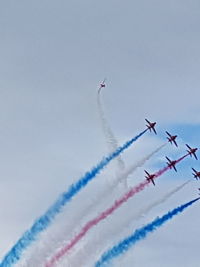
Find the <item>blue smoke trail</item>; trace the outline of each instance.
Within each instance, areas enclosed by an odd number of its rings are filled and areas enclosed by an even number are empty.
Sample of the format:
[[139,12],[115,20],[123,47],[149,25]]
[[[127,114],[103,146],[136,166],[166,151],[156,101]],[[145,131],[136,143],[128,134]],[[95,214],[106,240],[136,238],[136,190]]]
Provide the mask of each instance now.
[[23,251],[29,246],[30,246],[32,242],[36,240],[41,232],[45,230],[52,222],[56,215],[61,212],[66,203],[68,202],[96,176],[103,168],[107,166],[109,162],[118,156],[134,142],[144,134],[148,129],[147,129],[142,132],[127,142],[122,146],[118,148],[112,153],[106,157],[105,157],[94,167],[75,183],[71,185],[67,191],[60,195],[56,202],[48,209],[46,213],[36,220],[30,229],[25,232],[22,236],[6,255],[0,265],[0,267],[9,267],[19,261]]
[[157,228],[161,226],[173,217],[184,211],[187,207],[191,206],[194,202],[198,201],[200,198],[197,198],[176,208],[161,217],[158,217],[153,221],[145,226],[139,229],[135,230],[135,232],[130,236],[121,241],[116,245],[112,248],[105,252],[97,262],[96,261],[95,267],[101,267],[107,265],[114,258],[124,253],[131,247],[140,240],[146,238],[148,234],[156,230],[157,230]]

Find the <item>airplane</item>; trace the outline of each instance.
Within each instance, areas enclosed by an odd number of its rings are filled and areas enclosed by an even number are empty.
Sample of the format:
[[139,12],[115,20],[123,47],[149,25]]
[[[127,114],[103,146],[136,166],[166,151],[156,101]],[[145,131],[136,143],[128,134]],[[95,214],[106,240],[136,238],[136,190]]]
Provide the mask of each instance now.
[[157,133],[155,129],[156,122],[151,123],[151,122],[146,119],[145,120],[147,123],[146,127],[150,130],[150,133],[152,129],[156,135]]
[[186,143],[186,145],[189,150],[187,150],[187,151],[191,157],[194,156],[197,161],[198,159],[195,153],[198,149],[199,148],[192,148],[188,145]]
[[146,174],[145,178],[148,179],[146,180],[150,182],[151,181],[155,187],[154,177],[155,179],[156,175],[154,174],[150,174],[145,170],[144,170]]
[[166,134],[169,136],[167,138],[170,143],[173,144],[174,143],[177,148],[178,146],[176,142],[177,135],[172,136],[169,132],[166,131]]
[[195,176],[193,177],[197,179],[196,180],[200,179],[200,171],[196,171],[193,167],[192,169],[194,173],[191,173]]
[[174,169],[177,173],[177,170],[175,166],[177,163],[177,161],[175,160],[171,161],[173,160],[171,160],[167,157],[166,156],[167,162],[168,160],[167,164],[170,169],[173,168],[174,168]]
[[106,79],[105,77],[102,83],[100,83],[100,86],[98,90],[98,92],[99,94],[102,88],[105,88],[106,85],[105,84]]

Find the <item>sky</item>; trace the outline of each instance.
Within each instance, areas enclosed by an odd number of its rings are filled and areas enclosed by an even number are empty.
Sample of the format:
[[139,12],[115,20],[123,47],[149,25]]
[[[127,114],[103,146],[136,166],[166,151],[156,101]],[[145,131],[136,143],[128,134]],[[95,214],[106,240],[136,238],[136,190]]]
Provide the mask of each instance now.
[[[25,230],[53,203],[57,196],[100,160],[108,151],[100,123],[96,100],[96,96],[99,83],[106,77],[106,87],[102,94],[105,112],[111,128],[120,144],[144,129],[144,117],[157,122],[158,137],[148,134],[123,155],[126,166],[147,154],[158,145],[165,141],[164,130],[179,134],[180,147],[177,151],[169,145],[144,167],[153,171],[163,165],[165,154],[173,158],[185,153],[184,143],[199,147],[200,121],[199,113],[200,85],[199,77],[200,55],[200,37],[199,33],[200,15],[200,2],[196,0],[191,1],[181,0],[160,1],[156,0],[125,1],[111,0],[107,1],[75,0],[71,1],[57,0],[14,1],[9,0],[0,2],[0,125],[0,161],[0,260]],[[200,209],[197,203],[183,214],[139,244],[118,261],[115,262],[116,266],[154,267],[177,266],[197,266],[199,227],[200,220],[197,215]],[[138,197],[137,205],[145,205],[146,201],[183,181],[191,178],[191,167],[200,168],[199,163],[188,159],[178,166],[179,173],[170,172],[158,182],[157,187]],[[144,221],[148,223],[151,219],[195,197],[198,183],[193,183],[167,203],[152,212]],[[113,225],[120,217],[120,213],[126,214],[133,202],[129,203],[111,219]],[[112,166],[101,177],[112,175],[116,172]],[[95,193],[98,183],[94,182],[91,186],[91,192]],[[143,169],[139,169],[137,175],[143,178]],[[104,229],[99,226],[95,229],[99,234]],[[77,200],[77,208],[80,199],[84,200],[84,193]],[[129,235],[134,228],[125,229]],[[182,254],[188,253],[186,262]],[[136,224],[131,227],[141,226],[141,221]],[[87,239],[93,240],[93,234]]]

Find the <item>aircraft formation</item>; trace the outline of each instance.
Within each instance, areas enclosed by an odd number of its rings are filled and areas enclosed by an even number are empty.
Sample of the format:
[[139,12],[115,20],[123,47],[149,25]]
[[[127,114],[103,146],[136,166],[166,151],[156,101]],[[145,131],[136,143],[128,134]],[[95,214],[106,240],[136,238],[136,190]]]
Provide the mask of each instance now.
[[[157,134],[157,132],[155,128],[156,124],[156,122],[151,122],[147,119],[145,119],[146,123],[147,130],[151,131],[149,132],[155,132],[153,133]],[[166,130],[167,138],[168,142],[175,145],[177,148],[178,146],[178,145],[176,141],[177,135],[172,135],[167,131]],[[198,160],[196,153],[198,149],[199,148],[192,148],[187,144],[186,143],[187,151],[186,149],[187,153],[192,157],[193,155],[195,159]],[[177,173],[176,164],[178,163],[177,160],[171,160],[167,157],[166,156],[167,162],[167,166],[171,169],[173,168]],[[144,170],[145,174],[146,174],[145,177],[147,181],[152,182],[152,183],[155,187],[155,183],[154,178],[157,176],[154,174],[150,174],[148,171]],[[200,171],[196,171],[193,167],[192,169],[193,171],[193,175],[196,180],[200,179]],[[101,90],[101,89],[106,87],[105,80],[106,82],[106,77],[100,84],[98,91],[99,94]],[[200,187],[198,190],[200,191]],[[199,193],[200,195],[200,192]]]
[[[23,252],[37,240],[41,232],[45,231],[55,219],[55,218],[62,210],[65,205],[69,204],[75,196],[93,180],[97,177],[100,172],[114,159],[119,159],[120,155],[148,131],[157,134],[156,127],[157,122],[152,122],[145,118],[146,126],[143,130],[120,146],[114,139],[110,133],[108,137],[113,141],[114,146],[113,151],[110,151],[108,155],[102,159],[88,171],[76,181],[69,186],[46,211],[43,215],[35,220],[33,224],[19,239],[5,256],[0,264],[3,267],[11,266],[19,261],[22,256]],[[198,160],[196,153],[199,148],[193,148],[186,144],[187,154],[175,160],[166,157],[166,165],[152,174],[145,170],[145,180],[135,186],[127,188],[128,191],[118,198],[109,206],[84,224],[80,231],[73,236],[66,242],[64,246],[58,249],[57,244],[49,244],[49,251],[53,251],[54,246],[55,252],[47,257],[46,251],[48,250],[48,244],[45,249],[45,253],[41,254],[45,267],[52,267],[60,261],[62,257],[66,256],[69,252],[91,229],[111,215],[132,197],[143,190],[152,183],[155,187],[155,180],[169,170],[174,169],[177,173],[176,165],[185,158],[190,156]],[[102,256],[100,260],[96,262],[95,267],[103,266],[104,261],[107,262],[114,257],[124,253],[130,246],[126,244],[134,245],[137,241],[145,238],[147,234],[152,232],[174,216],[178,214],[198,200],[200,200],[200,188],[198,190],[199,197],[179,206],[160,217],[156,217],[155,220],[143,227],[136,230],[134,234],[126,238],[116,246],[106,252]],[[100,199],[105,200],[121,181],[125,181],[129,175],[133,173],[138,167],[142,167],[153,155],[159,151],[168,143],[178,147],[177,140],[177,135],[173,135],[166,130],[166,135],[167,141],[142,159],[136,164],[127,168],[116,176],[116,183],[113,183],[113,187],[106,188],[96,199],[96,204],[94,200],[88,207],[80,212],[79,216],[69,229],[70,233],[78,226],[86,213],[91,212],[98,204]],[[166,200],[191,181],[187,181],[168,193],[160,199],[145,208],[145,213]],[[101,106],[100,95],[101,89],[106,87],[106,78],[99,85],[97,103]],[[192,167],[192,174],[196,180],[200,180],[200,172]],[[141,210],[141,215],[144,215],[144,210]],[[33,257],[33,261],[38,262]],[[34,264],[30,266],[35,266],[38,264]],[[118,164],[121,169],[123,167]]]

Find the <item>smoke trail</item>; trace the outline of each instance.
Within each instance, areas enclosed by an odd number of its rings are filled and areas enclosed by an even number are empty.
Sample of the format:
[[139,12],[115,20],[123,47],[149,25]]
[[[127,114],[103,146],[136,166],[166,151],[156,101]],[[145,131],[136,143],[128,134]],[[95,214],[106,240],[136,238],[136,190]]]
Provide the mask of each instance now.
[[[115,189],[117,185],[125,179],[131,174],[138,168],[143,166],[147,160],[148,160],[154,155],[160,151],[165,145],[166,147],[166,143],[156,149],[148,155],[139,161],[135,164],[132,165],[126,170],[122,173],[119,174],[116,178],[111,184],[110,186],[106,186],[106,187],[102,194],[98,194],[98,196],[94,199],[93,199],[92,203],[88,206],[80,213],[78,215],[76,219],[76,221],[80,221],[80,218],[84,218],[83,217],[86,213],[91,212],[93,208],[97,206],[99,202],[99,199],[105,200],[106,197]],[[77,224],[74,221],[73,225]]]
[[[100,91],[97,95],[97,102],[98,110],[100,118],[103,131],[106,141],[108,148],[108,152],[111,153],[117,149],[118,145],[118,143],[109,125],[107,120],[106,119],[104,112],[103,107],[101,100],[101,93]],[[120,155],[116,158],[116,162],[117,160],[119,170],[120,170],[124,169],[125,165]]]
[[[97,235],[97,239],[93,240],[93,244],[84,245],[84,254],[86,255],[88,254],[91,261],[91,254],[94,258],[96,253],[97,256],[97,251],[100,252],[100,249],[102,245],[106,246],[108,248],[109,244],[108,240],[111,240],[116,239],[119,234],[123,234],[121,230],[124,229],[129,229],[129,228],[134,220],[138,220],[152,210],[152,209],[168,200],[171,197],[186,186],[187,184],[191,182],[191,180],[188,180],[167,193],[162,197],[140,210],[136,213],[131,214],[127,214],[126,218],[121,218],[119,224],[115,223],[115,227],[110,228],[106,231],[100,235]],[[84,267],[86,264],[84,266],[84,262],[87,261],[87,257],[85,255],[83,260],[82,255],[79,254],[82,252],[78,252],[78,257],[76,257],[76,260],[78,260],[80,266],[80,261]],[[96,244],[94,247],[94,243]]]
[[155,220],[143,227],[136,230],[133,234],[126,238],[110,249],[103,254],[100,259],[96,262],[95,267],[100,267],[104,266],[109,263],[113,259],[126,252],[126,251],[140,240],[146,238],[148,234],[156,230],[165,223],[176,215],[177,215],[182,212],[188,207],[200,199],[200,198],[197,198],[180,206],[167,213],[161,217],[156,218]]
[[102,220],[112,213],[120,206],[131,197],[131,196],[140,191],[147,185],[150,183],[148,181],[144,181],[146,182],[141,183],[136,187],[135,187],[130,191],[123,196],[123,197],[116,201],[115,202],[112,206],[95,218],[91,220],[87,223],[85,225],[81,230],[79,234],[78,234],[72,239],[68,245],[60,249],[56,254],[56,255],[51,258],[45,265],[46,267],[50,267],[52,266],[62,257],[79,241],[83,238],[88,231]]
[[[70,242],[70,243],[65,246],[58,251],[45,265],[46,267],[50,267],[54,265],[62,257],[77,243],[84,237],[89,230],[95,226],[100,222],[105,219],[110,215],[124,203],[130,198],[134,196],[137,193],[143,190],[150,183],[147,179],[145,181],[136,186],[132,188],[127,192],[120,198],[114,202],[112,206],[108,208],[95,218],[89,221],[85,224],[81,230]],[[167,166],[155,173],[155,177],[153,178],[157,178],[166,172],[171,167]],[[177,163],[181,161],[187,156],[190,154],[187,154],[176,160]]]
[[135,164],[132,165],[123,172],[124,173],[119,174],[119,175],[116,180],[113,185],[114,186],[120,182],[121,182],[125,179],[131,174],[135,171],[136,171],[137,168],[141,167],[153,156],[157,153],[168,144],[166,143],[164,144],[163,144],[156,149],[145,157],[139,161]]
[[122,173],[119,173],[114,181],[102,191],[97,191],[94,198],[86,205],[78,212],[74,214],[73,218],[68,221],[66,226],[63,230],[63,226],[55,235],[55,233],[53,238],[49,235],[47,235],[47,240],[42,242],[42,244],[46,244],[40,249],[38,244],[37,248],[37,253],[35,250],[34,263],[37,259],[40,261],[44,261],[47,257],[48,254],[52,254],[54,249],[63,246],[62,240],[64,236],[66,241],[75,230],[77,226],[79,226],[81,221],[86,221],[86,218],[88,215],[93,213],[93,211],[100,210],[100,205],[104,204],[104,207],[108,202],[111,194],[116,188],[117,190],[117,185],[125,179],[131,174],[139,167],[140,167],[155,154],[161,150],[167,143],[165,143],[157,148],[135,164],[132,164],[127,170]]
[[54,204],[48,209],[46,213],[36,220],[30,229],[26,231],[23,235],[11,249],[4,258],[0,266],[3,267],[8,267],[17,262],[20,258],[22,253],[26,248],[30,246],[32,242],[36,240],[39,234],[43,231],[50,225],[57,214],[61,212],[63,208],[66,204],[68,202],[82,189],[93,179],[94,179],[99,172],[105,167],[107,166],[109,162],[115,158],[126,149],[134,142],[143,135],[148,130],[146,129],[135,137],[128,141],[122,146],[118,148],[111,154],[104,158],[94,167],[88,172],[80,179],[76,183],[71,185],[67,191],[61,194]]
[[115,189],[117,185],[125,179],[131,174],[138,168],[143,166],[147,160],[148,160],[154,155],[160,151],[165,145],[166,147],[166,143],[159,147],[142,159],[135,164],[132,165],[128,168],[124,172],[119,174],[116,178],[111,184],[112,185],[106,186],[106,187],[102,194],[98,194],[98,196],[94,199],[93,200],[90,206],[88,206],[80,213],[78,217],[81,218],[89,211],[91,212],[93,208],[97,206],[99,202],[99,199],[101,199],[105,200],[106,197],[110,195],[111,192]]
[[182,189],[189,183],[192,181],[190,180],[187,181],[182,184],[178,186],[174,189],[164,195],[161,199],[157,200],[143,209],[138,212],[138,213],[133,216],[132,220],[136,219],[140,219],[138,218],[142,217],[152,210],[152,209],[168,200],[171,197],[176,193]]

